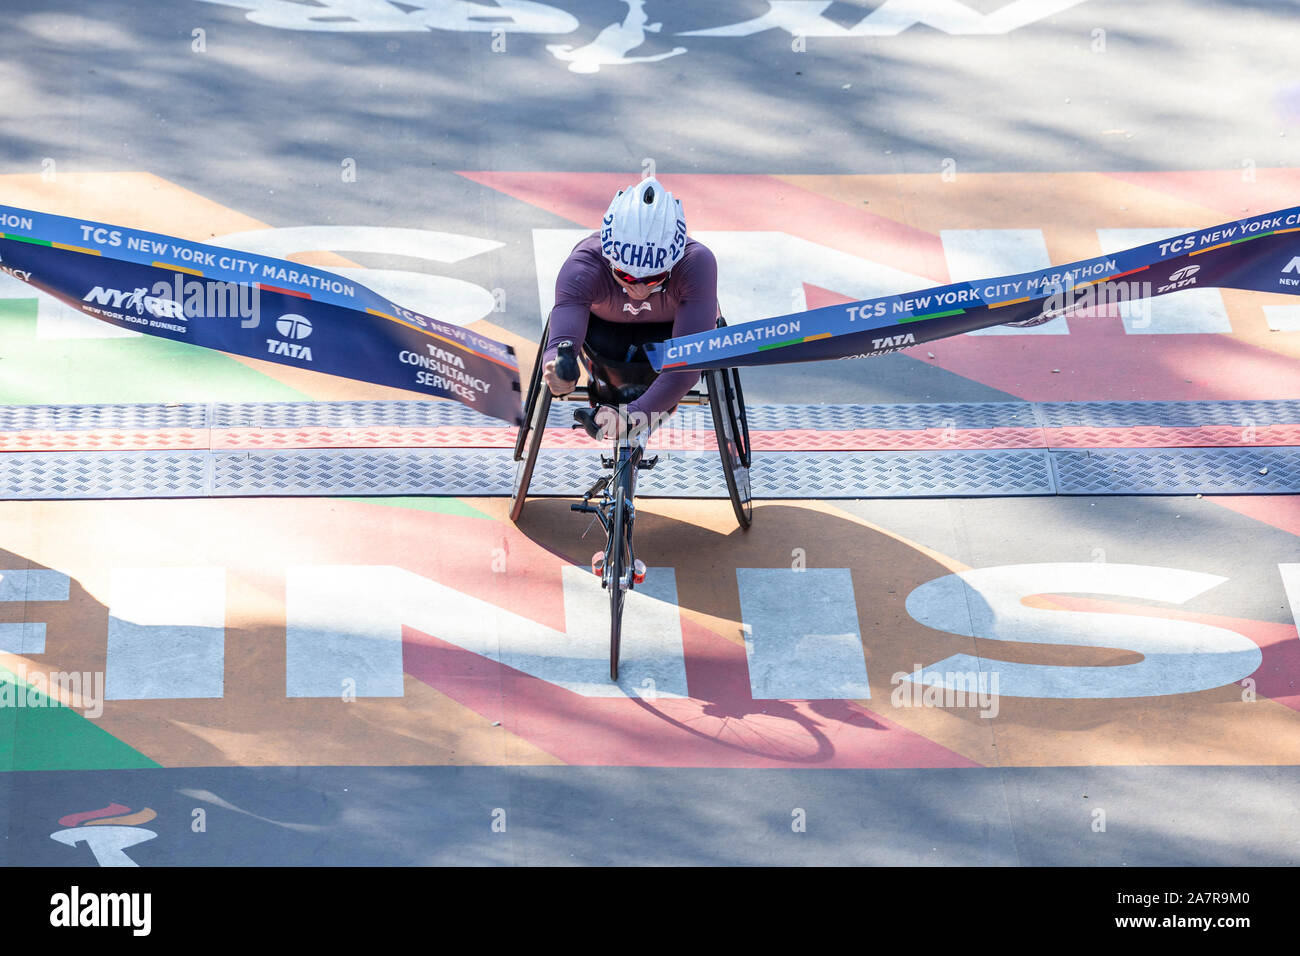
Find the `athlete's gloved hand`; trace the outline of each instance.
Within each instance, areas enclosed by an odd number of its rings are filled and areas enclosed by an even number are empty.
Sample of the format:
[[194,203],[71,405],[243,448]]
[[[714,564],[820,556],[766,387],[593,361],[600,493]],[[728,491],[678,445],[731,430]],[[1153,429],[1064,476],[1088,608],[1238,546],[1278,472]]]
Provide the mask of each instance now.
[[553,360],[543,366],[543,380],[553,395],[558,396],[566,394],[574,390],[577,384],[576,379],[572,381],[566,380],[560,377],[556,370],[557,361]]
[[579,373],[576,352],[572,343],[567,341],[560,343],[556,359],[546,364],[543,369],[543,380],[554,396],[567,394],[575,389]]

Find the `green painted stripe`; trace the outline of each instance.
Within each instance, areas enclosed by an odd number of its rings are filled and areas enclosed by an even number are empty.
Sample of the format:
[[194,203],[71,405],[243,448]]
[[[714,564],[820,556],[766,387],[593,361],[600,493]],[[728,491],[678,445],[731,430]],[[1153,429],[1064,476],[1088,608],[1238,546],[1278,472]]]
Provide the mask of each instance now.
[[963,314],[968,310],[965,309],[959,309],[951,311],[901,318],[897,321],[902,324],[933,318],[944,317]]
[[0,357],[4,372],[0,377],[0,404],[68,404],[186,402],[301,401],[312,397],[249,367],[226,353],[159,337],[88,339],[36,339],[37,303],[34,292],[30,298],[0,299]]
[[800,344],[807,340],[802,337],[800,338],[758,346],[759,351],[784,347],[796,344]]
[[491,520],[491,516],[456,498],[403,496],[382,498],[344,497],[337,500],[366,504],[399,508]]
[[49,241],[19,235],[9,234],[0,234],[3,238],[16,241],[47,247],[51,247],[52,243]]
[[1230,241],[1228,244],[1237,244],[1242,242],[1274,235],[1276,231],[1270,231],[1270,232],[1248,236],[1243,237],[1239,239]]
[[[85,770],[156,768],[161,765],[96,725],[94,720],[45,696],[6,668],[0,668],[0,771]],[[18,693],[24,696],[24,706],[16,707]]]

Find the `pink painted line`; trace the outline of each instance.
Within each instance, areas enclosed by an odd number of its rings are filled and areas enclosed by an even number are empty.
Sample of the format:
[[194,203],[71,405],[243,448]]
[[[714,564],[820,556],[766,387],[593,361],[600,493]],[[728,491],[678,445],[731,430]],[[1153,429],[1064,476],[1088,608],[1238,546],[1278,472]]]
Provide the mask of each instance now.
[[[1295,205],[1295,197],[1300,194],[1300,168],[1262,168],[1254,170],[1254,179],[1248,182],[1243,180],[1242,168],[1224,170],[1153,172],[1121,172],[1104,174],[1109,177],[1143,187],[1234,219]],[[1208,216],[1204,222],[1173,222],[1171,226],[1209,226],[1224,220]]]
[[957,336],[926,344],[936,358],[918,360],[1028,401],[1212,401],[1254,399],[1291,399],[1296,396],[1294,359],[1244,342],[1230,335],[1212,334],[1155,335],[1126,334],[1118,314],[1085,314],[1069,316],[1069,336],[1023,336],[1011,341],[999,336]]
[[1162,447],[1265,447],[1300,446],[1300,425],[1241,426],[1233,425],[1207,425],[1203,426],[1171,428],[1155,426],[1140,426],[1107,428],[1073,427],[1043,429],[1047,448]]
[[0,432],[0,452],[24,452],[102,450],[206,449],[210,446],[208,429],[158,429],[133,431],[87,430],[83,431],[34,430],[7,432]]
[[1300,496],[1292,495],[1281,495],[1277,496],[1207,496],[1207,500],[1241,514],[1289,533],[1300,538]]
[[[677,174],[664,176],[664,184],[683,202],[690,231],[770,231],[778,221],[782,231],[828,247],[943,283],[951,281],[939,236],[797,187],[771,175]],[[628,174],[615,173],[462,172],[458,174],[594,230],[616,190],[629,184]]]

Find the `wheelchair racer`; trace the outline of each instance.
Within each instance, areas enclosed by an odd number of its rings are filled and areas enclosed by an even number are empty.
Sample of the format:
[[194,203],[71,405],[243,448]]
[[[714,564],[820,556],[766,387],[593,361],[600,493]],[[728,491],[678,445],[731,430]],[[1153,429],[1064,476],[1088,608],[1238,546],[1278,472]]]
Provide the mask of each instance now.
[[543,380],[554,396],[571,392],[577,383],[560,378],[555,369],[559,346],[570,343],[581,350],[594,377],[595,421],[610,440],[642,422],[650,422],[671,411],[699,380],[700,372],[653,372],[642,347],[648,343],[715,329],[718,315],[716,259],[704,245],[687,236],[681,204],[653,176],[619,191],[610,203],[599,231],[578,242],[559,271],[546,346],[543,355]]

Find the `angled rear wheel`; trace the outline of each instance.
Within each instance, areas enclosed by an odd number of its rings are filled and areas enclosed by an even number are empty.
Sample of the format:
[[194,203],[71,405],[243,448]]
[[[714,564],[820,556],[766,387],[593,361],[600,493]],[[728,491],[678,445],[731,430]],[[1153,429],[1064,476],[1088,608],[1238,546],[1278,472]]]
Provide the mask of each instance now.
[[749,474],[749,438],[743,403],[739,390],[739,380],[732,369],[705,370],[706,383],[719,451],[728,492],[739,526],[747,531],[752,522],[752,505]]
[[520,430],[517,446],[523,452],[515,455],[518,460],[511,501],[510,517],[512,521],[518,521],[523,509],[536,462],[545,428],[551,402],[550,390],[542,386],[532,405],[532,413]]

